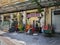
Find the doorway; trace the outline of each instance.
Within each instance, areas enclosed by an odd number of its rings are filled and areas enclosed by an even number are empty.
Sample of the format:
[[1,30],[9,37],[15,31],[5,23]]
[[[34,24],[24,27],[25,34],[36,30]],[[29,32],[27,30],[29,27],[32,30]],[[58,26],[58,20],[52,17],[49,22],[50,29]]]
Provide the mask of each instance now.
[[56,33],[60,33],[60,10],[55,10],[53,11],[52,12],[52,23],[54,27]]

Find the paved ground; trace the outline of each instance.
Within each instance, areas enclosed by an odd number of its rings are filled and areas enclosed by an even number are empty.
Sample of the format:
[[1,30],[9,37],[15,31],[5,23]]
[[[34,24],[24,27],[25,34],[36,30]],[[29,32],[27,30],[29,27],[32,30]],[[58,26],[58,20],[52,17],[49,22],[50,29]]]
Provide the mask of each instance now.
[[53,37],[45,37],[45,36],[41,34],[37,36],[29,35],[24,34],[26,33],[4,33],[4,35],[3,33],[4,37],[9,37],[14,40],[22,41],[26,43],[26,45],[60,45],[60,35],[57,35]]

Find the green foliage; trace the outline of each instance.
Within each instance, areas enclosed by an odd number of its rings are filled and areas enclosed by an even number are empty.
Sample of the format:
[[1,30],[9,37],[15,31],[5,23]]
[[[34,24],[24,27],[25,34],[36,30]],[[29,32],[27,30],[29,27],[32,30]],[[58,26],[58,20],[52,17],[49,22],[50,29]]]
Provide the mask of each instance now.
[[40,0],[31,0],[33,4],[35,2],[37,4],[37,8],[40,13],[43,12],[42,5],[41,7],[40,2],[37,2]]
[[39,7],[38,6],[38,10],[40,13],[43,12],[43,9]]

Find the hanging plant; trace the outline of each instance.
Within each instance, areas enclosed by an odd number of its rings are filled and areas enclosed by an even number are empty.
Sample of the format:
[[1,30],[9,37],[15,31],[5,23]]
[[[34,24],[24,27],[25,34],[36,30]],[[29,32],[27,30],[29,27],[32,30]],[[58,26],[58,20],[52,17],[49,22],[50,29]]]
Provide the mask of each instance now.
[[37,8],[40,13],[44,11],[42,8],[41,4],[39,3],[41,2],[37,2],[40,0],[31,0],[32,3],[36,2],[35,3],[37,4]]

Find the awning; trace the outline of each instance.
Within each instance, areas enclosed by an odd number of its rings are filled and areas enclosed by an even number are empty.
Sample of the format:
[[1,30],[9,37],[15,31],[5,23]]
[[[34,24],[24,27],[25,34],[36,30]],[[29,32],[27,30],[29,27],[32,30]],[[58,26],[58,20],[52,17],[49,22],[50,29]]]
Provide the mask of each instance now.
[[[35,3],[36,2],[32,3],[29,1],[21,3],[20,3],[9,5],[5,6],[0,8],[0,14],[8,13],[17,12],[28,10],[35,9],[37,8],[37,4]],[[42,8],[53,6],[59,5],[58,6],[60,5],[60,0],[59,2],[53,1],[45,1],[47,2],[43,2],[39,3],[42,5]]]

